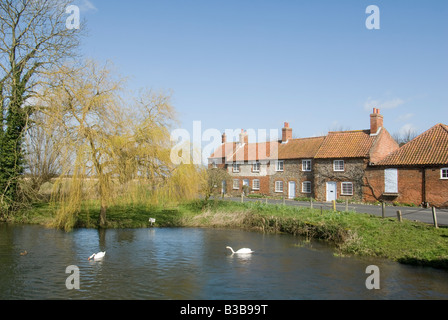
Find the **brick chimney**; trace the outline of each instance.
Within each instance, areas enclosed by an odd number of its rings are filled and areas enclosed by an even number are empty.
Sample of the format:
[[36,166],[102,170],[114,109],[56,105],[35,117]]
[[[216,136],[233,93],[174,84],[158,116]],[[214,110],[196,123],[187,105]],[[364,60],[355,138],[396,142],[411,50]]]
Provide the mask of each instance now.
[[226,143],[226,135],[224,132],[222,135],[222,142],[223,144]]
[[289,123],[285,121],[284,126],[282,129],[282,142],[284,143],[291,139],[292,139],[292,128],[289,127]]
[[242,144],[248,144],[248,135],[247,131],[246,131],[242,129],[241,128],[241,132],[239,136],[239,143]]
[[383,127],[383,117],[380,113],[380,110],[376,108],[373,108],[373,112],[370,116],[370,135],[377,134],[379,129],[382,127]]

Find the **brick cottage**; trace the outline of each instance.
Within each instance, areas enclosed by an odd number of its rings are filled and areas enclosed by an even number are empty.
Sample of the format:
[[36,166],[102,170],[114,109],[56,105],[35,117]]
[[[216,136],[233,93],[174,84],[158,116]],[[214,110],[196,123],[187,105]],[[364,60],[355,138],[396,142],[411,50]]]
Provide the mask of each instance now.
[[441,207],[448,207],[448,126],[443,124],[437,124],[383,159],[368,168],[365,174],[365,178],[368,189],[365,194],[365,201],[395,201],[410,204]]
[[[418,140],[422,143],[408,143],[413,147],[401,148],[383,126],[383,117],[376,107],[370,117],[370,128],[365,130],[354,130],[329,132],[326,136],[292,139],[292,129],[286,121],[282,130],[282,140],[258,143],[248,143],[247,131],[241,130],[238,142],[227,142],[223,133],[222,143],[209,158],[209,166],[226,170],[232,178],[230,184],[223,187],[224,192],[233,195],[240,195],[244,190],[256,194],[284,197],[292,199],[299,197],[313,198],[319,201],[330,201],[340,199],[346,199],[360,201],[395,201],[420,204],[436,197],[438,204],[446,204],[442,194],[446,195],[448,178],[444,178],[448,173],[448,150],[443,143],[441,148],[434,148],[439,153],[431,155],[438,162],[425,171],[426,194],[416,196],[423,191],[421,177],[408,183],[403,179],[399,179],[403,189],[409,190],[405,194],[385,193],[385,185],[397,164],[394,159],[404,152],[411,153],[416,149],[426,155],[425,148],[433,148],[428,144],[432,139]],[[438,169],[441,181],[437,182],[441,190],[428,193],[428,178]],[[438,131],[447,129],[445,125],[438,125],[437,136],[445,142],[444,133]],[[415,168],[416,163],[408,163],[406,169],[403,162],[400,170],[423,170]]]

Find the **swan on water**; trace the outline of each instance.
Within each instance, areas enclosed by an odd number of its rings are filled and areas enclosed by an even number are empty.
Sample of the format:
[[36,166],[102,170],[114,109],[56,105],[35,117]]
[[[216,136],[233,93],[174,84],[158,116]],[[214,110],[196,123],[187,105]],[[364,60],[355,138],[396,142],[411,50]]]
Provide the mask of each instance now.
[[226,248],[231,250],[232,252],[232,254],[237,253],[237,254],[244,253],[252,253],[255,251],[253,251],[249,248],[242,248],[236,251],[233,250],[232,247],[228,246]]
[[106,252],[105,250],[104,252],[100,252],[92,254],[88,259],[89,260],[93,259],[96,260],[100,260],[105,256]]

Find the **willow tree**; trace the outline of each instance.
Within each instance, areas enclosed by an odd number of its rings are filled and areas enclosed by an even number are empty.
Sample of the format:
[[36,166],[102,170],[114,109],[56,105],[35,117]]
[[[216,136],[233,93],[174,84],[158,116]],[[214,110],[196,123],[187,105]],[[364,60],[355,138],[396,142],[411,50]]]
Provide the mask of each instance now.
[[157,201],[163,196],[183,198],[198,193],[194,186],[199,179],[198,168],[191,166],[176,166],[171,162],[170,155],[171,144],[169,130],[175,119],[175,112],[170,100],[170,96],[162,92],[144,91],[131,103],[121,98],[127,92],[123,92],[123,80],[115,76],[108,66],[99,66],[96,62],[88,61],[81,66],[60,68],[58,72],[53,72],[47,81],[53,85],[42,91],[39,101],[39,111],[45,114],[47,119],[46,128],[59,127],[58,143],[66,154],[61,156],[61,173],[54,186],[53,199],[58,208],[56,226],[66,229],[72,228],[83,203],[87,199],[99,200],[99,217],[98,224],[101,228],[107,224],[107,208],[125,194],[134,195],[143,190],[143,197]]
[[67,28],[66,23],[67,18],[66,9],[69,4],[70,0],[1,0],[0,5],[0,214],[10,211],[17,202],[17,190],[24,168],[23,138],[28,118],[32,110],[29,101],[35,96],[37,89],[41,84],[41,76],[56,65],[60,65],[66,59],[75,55],[75,50],[79,44],[80,30]]
[[59,210],[57,225],[66,228],[72,225],[76,214],[80,209],[83,198],[83,194],[92,192],[85,186],[94,184],[100,201],[100,210],[99,223],[102,227],[106,222],[106,213],[108,201],[111,196],[111,180],[115,172],[110,165],[115,157],[112,137],[120,135],[123,129],[124,122],[119,107],[119,96],[122,80],[114,78],[107,66],[102,67],[91,60],[77,67],[62,67],[57,71],[51,73],[47,82],[53,84],[42,91],[39,100],[39,112],[46,114],[46,118],[51,122],[50,128],[57,126],[62,133],[59,142],[67,154],[61,164],[61,174],[56,184],[58,189],[57,200],[61,206]]

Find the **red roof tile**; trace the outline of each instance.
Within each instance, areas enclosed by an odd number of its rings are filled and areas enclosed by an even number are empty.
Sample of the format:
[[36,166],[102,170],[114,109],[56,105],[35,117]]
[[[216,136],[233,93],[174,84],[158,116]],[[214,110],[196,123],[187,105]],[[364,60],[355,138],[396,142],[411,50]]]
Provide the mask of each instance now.
[[443,165],[448,164],[448,126],[443,124],[438,124],[418,136],[376,164],[377,165],[399,166],[406,165]]
[[377,136],[370,136],[370,130],[356,130],[352,131],[345,131],[329,132],[322,144],[315,157],[316,158],[366,158],[369,156],[369,152]]
[[288,140],[288,142],[284,144],[279,145],[278,155],[278,159],[295,159],[314,158],[321,145],[325,138],[324,136],[320,137],[316,137],[295,139]]
[[226,159],[229,161],[247,161],[266,160],[272,157],[276,158],[278,151],[278,142],[274,141],[272,142],[252,143],[248,143],[241,147],[237,149],[233,156]]
[[220,158],[225,158],[231,155],[235,152],[237,147],[237,143],[235,142],[228,142],[220,145],[213,153],[209,158],[215,158],[213,159]]

